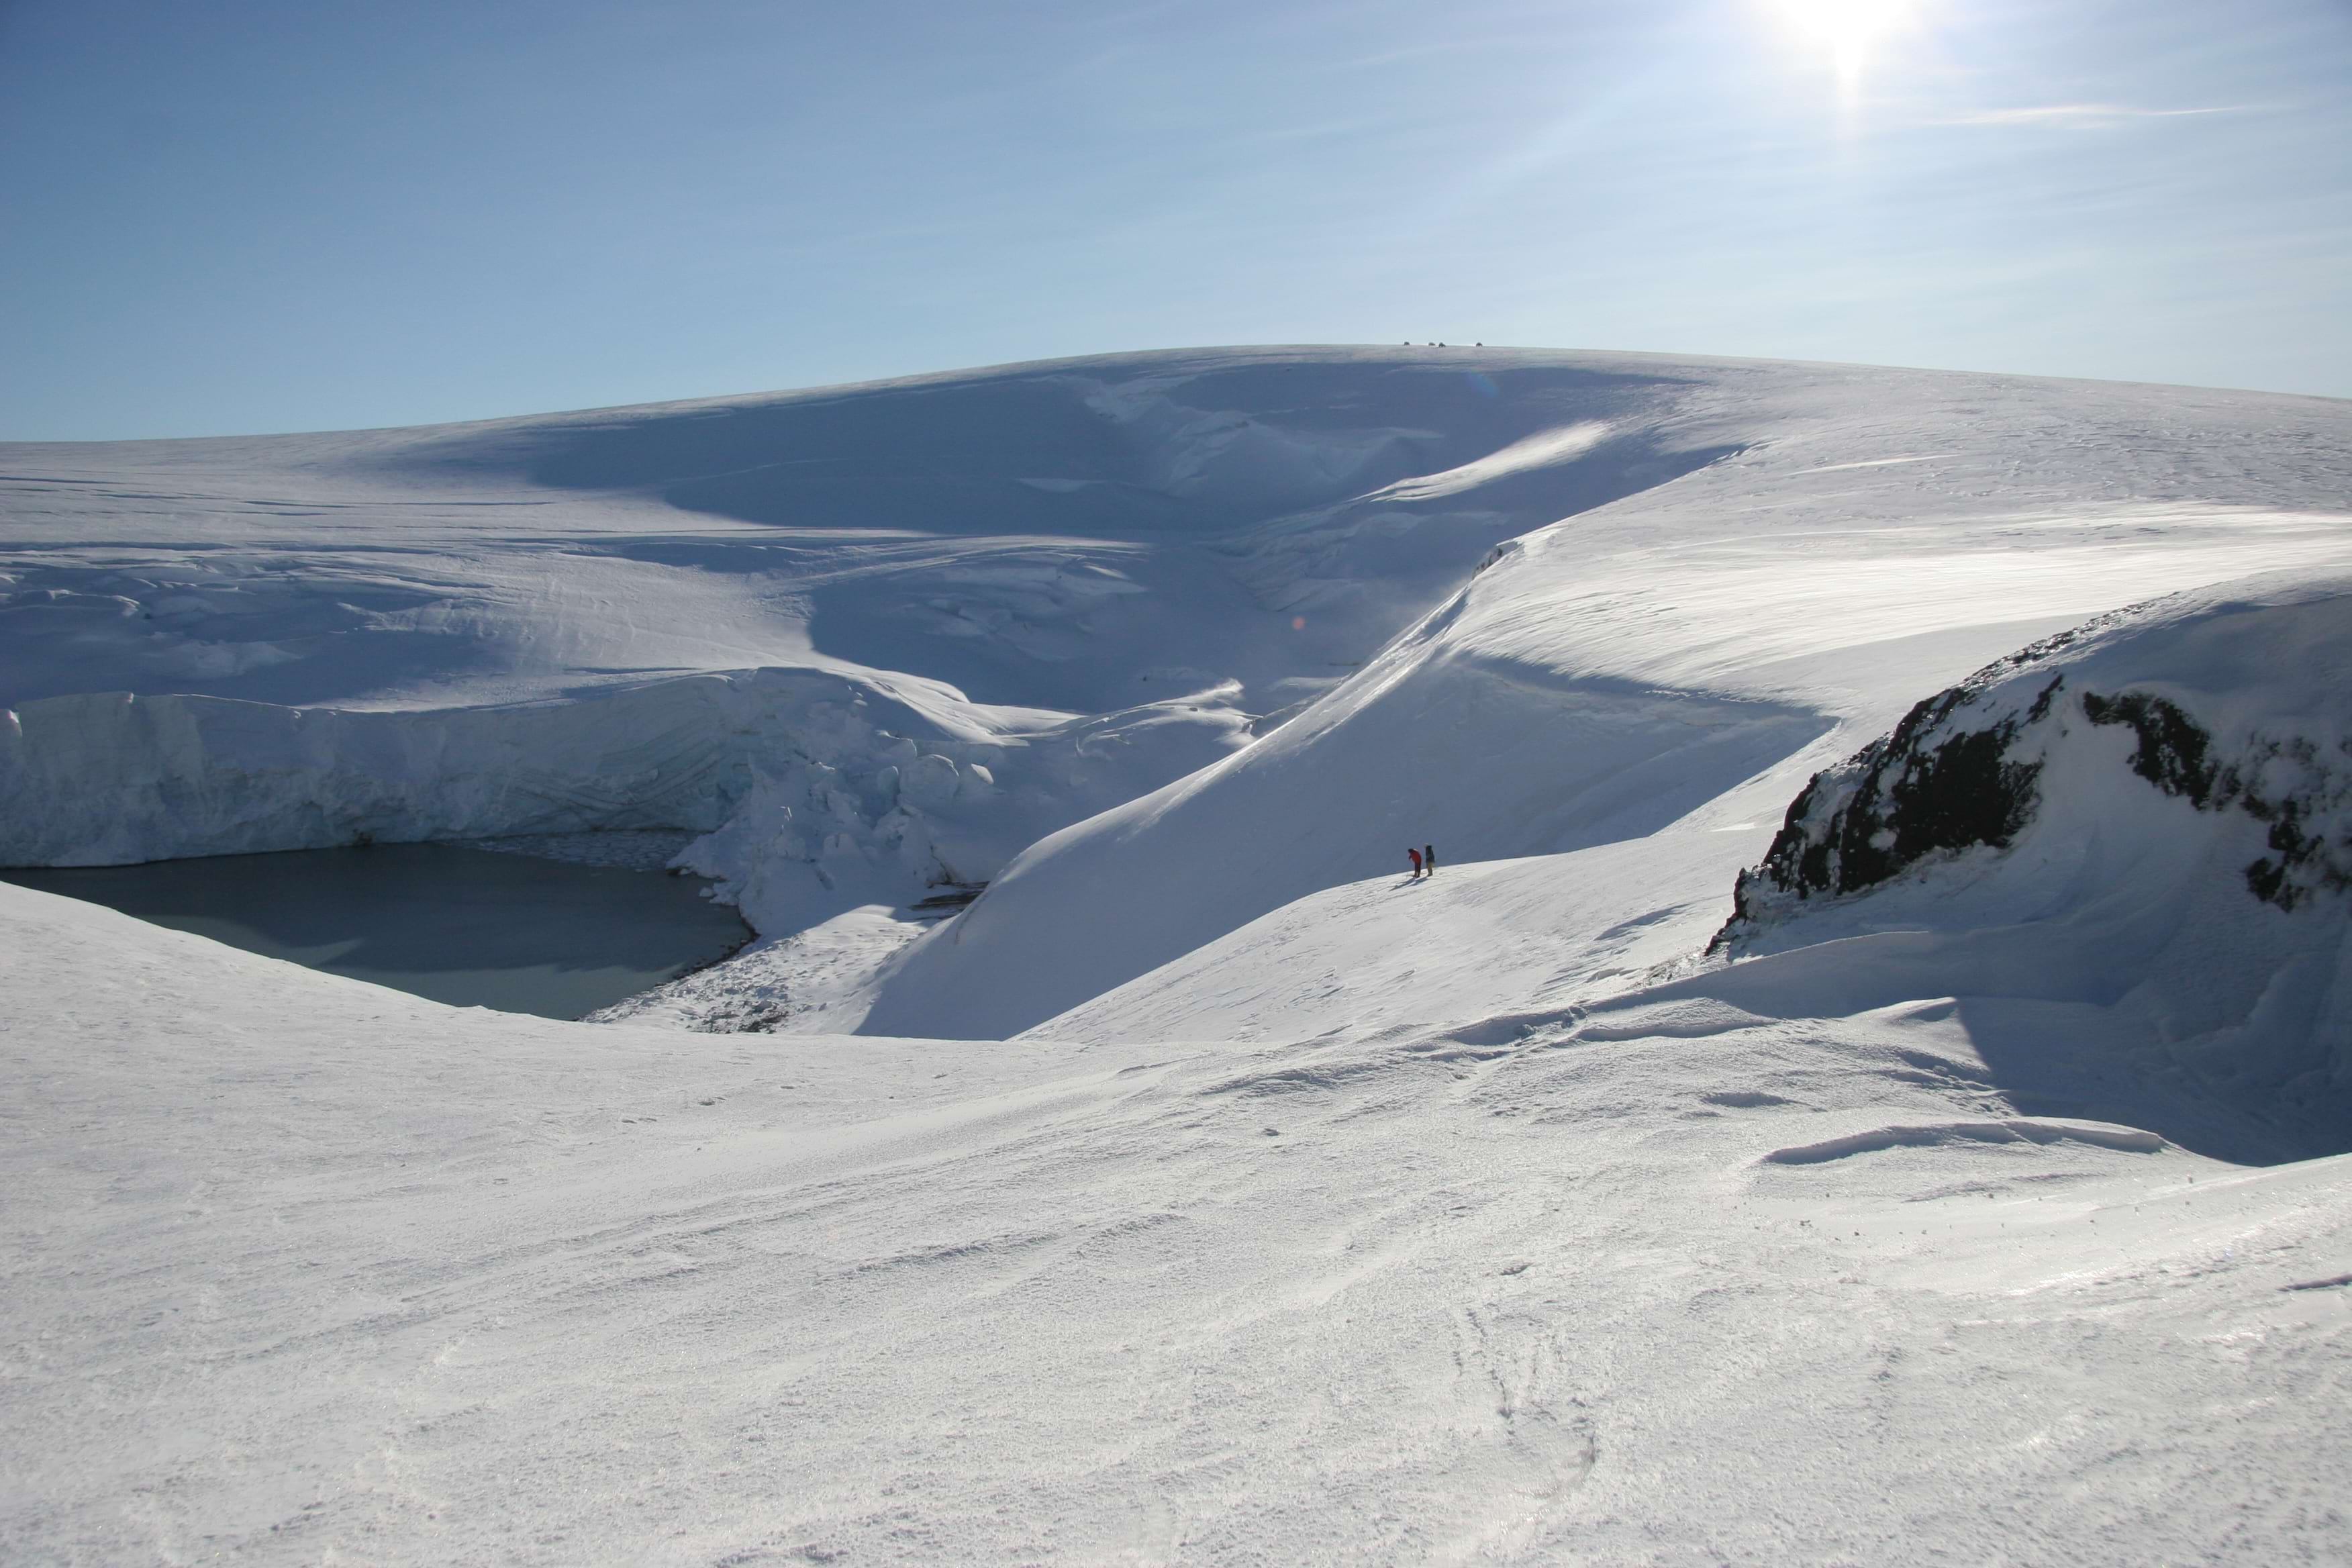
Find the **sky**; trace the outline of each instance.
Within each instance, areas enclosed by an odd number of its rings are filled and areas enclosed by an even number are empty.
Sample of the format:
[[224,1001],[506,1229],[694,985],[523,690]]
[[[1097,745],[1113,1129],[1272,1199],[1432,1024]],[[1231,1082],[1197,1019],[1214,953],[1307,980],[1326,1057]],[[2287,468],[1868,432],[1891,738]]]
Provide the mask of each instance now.
[[406,425],[828,384],[1060,355],[1223,343],[1458,342],[1848,361],[2352,395],[2352,0],[414,0],[394,6],[289,0],[0,0],[0,439],[100,439]]

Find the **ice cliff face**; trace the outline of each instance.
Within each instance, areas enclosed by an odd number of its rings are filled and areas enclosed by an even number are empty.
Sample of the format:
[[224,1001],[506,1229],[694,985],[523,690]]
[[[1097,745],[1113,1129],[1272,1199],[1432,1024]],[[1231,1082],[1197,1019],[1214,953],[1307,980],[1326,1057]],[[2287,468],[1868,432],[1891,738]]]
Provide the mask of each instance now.
[[200,697],[113,694],[50,699],[0,715],[0,864],[92,864],[349,844],[658,826],[705,830],[687,860],[772,931],[861,901],[908,902],[931,883],[985,878],[1033,839],[1223,754],[1239,737],[1232,715],[1169,704],[1076,720],[1040,714],[1003,732],[980,731],[932,694],[806,670],[756,670],[613,687],[571,701],[389,712],[298,709]]

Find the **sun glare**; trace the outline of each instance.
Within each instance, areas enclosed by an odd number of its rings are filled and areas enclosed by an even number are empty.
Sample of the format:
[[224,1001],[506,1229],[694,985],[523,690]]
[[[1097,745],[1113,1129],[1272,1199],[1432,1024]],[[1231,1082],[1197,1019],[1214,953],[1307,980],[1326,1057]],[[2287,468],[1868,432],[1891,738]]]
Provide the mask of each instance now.
[[1779,0],[1780,7],[1794,26],[1828,47],[1841,79],[1850,84],[1859,77],[1873,41],[1896,25],[1906,8],[1906,0]]

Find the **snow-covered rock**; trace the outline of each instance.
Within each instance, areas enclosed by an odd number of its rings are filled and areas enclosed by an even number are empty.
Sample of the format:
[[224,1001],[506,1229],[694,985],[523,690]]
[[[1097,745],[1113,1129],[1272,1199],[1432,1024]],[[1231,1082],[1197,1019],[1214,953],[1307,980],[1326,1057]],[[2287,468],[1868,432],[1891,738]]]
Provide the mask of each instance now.
[[2276,575],[2171,596],[2102,617],[2000,660],[1915,708],[1895,730],[1806,785],[1761,864],[1739,877],[1734,912],[1712,945],[1735,958],[1838,948],[1837,1006],[1930,994],[2072,1002],[2105,1009],[2123,1023],[2128,1070],[2240,1101],[2321,1150],[2352,1146],[2352,578]]

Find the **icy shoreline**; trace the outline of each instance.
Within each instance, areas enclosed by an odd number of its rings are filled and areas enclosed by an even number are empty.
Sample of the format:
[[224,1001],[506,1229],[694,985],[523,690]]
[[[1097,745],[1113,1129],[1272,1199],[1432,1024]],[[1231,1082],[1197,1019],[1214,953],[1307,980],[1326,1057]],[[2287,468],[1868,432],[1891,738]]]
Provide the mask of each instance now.
[[757,930],[782,935],[874,900],[910,906],[935,884],[985,879],[1033,839],[1224,753],[1244,721],[1178,700],[1088,719],[1025,714],[1014,733],[990,733],[968,718],[905,701],[878,686],[814,670],[764,669],[685,677],[526,704],[399,711],[304,710],[215,698],[111,694],[41,700],[0,716],[0,864],[71,867],[338,846],[667,830],[686,836],[667,860],[713,877]]

